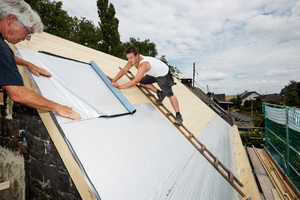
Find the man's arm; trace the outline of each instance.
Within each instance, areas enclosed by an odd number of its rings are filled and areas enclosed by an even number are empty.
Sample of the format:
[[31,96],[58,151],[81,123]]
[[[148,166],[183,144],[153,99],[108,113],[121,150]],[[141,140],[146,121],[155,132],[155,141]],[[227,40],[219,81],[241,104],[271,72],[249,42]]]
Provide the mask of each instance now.
[[29,71],[37,76],[42,75],[48,77],[52,76],[51,73],[50,73],[44,69],[39,67],[28,61],[22,59],[16,56],[15,55],[15,60],[17,65],[19,65],[26,66]]
[[138,84],[144,76],[145,75],[148,63],[143,63],[139,66],[138,71],[134,79],[122,85],[120,85],[117,83],[115,82],[111,84],[119,89],[126,89],[134,86]]
[[111,85],[113,85],[113,83],[119,80],[128,70],[132,67],[128,61],[127,64],[123,67],[125,68],[122,68],[119,72],[115,77],[116,78],[107,77],[112,81]]
[[24,86],[2,86],[2,88],[6,91],[8,95],[13,101],[21,103],[33,108],[45,110],[49,111],[53,111],[64,117],[65,117],[73,119],[80,119],[80,115],[76,112],[72,110],[72,108],[54,102],[49,100],[30,90]]

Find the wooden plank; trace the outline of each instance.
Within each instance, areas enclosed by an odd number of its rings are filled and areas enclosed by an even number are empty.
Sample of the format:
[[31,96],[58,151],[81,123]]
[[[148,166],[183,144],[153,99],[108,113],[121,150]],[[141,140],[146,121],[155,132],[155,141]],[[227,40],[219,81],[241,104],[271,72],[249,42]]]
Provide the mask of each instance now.
[[254,149],[250,147],[247,147],[247,151],[249,155],[250,159],[254,169],[254,172],[257,174],[263,174],[267,175],[267,174],[264,168],[259,159],[254,151]]
[[255,152],[260,160],[265,169],[267,173],[270,178],[270,179],[274,186],[277,191],[280,198],[280,199],[284,199],[283,194],[281,191],[281,189],[282,189],[278,183],[274,178],[272,175],[272,173],[268,170],[269,166],[267,166],[264,162],[263,157],[258,151],[256,148],[252,148],[256,151]]
[[264,175],[256,174],[256,176],[258,180],[262,190],[263,194],[265,198],[265,199],[270,200],[274,200],[272,192],[272,189],[275,189],[270,179],[267,175]]
[[253,148],[249,147],[247,147],[247,151],[249,155],[250,159],[254,169],[254,172],[256,176],[263,193],[264,197],[269,200],[273,200],[274,198],[273,199],[272,189],[275,189],[274,186],[271,181],[267,174],[267,173],[259,159],[255,152]]
[[0,191],[6,189],[10,187],[10,181],[5,182],[1,183],[0,184]]
[[244,185],[242,189],[246,196],[244,199],[260,199],[260,196],[258,188],[248,159],[246,151],[243,145],[236,125],[235,125],[233,126],[232,127],[232,131],[233,143],[235,150],[234,150],[236,158],[239,175],[240,180],[243,184]]
[[276,164],[272,162],[272,161],[268,156],[265,151],[266,150],[262,150],[262,154],[264,158],[264,160],[267,166],[272,167],[273,170],[270,169],[268,170],[273,172],[271,173],[274,177],[275,180],[280,184],[280,188],[283,194],[287,197],[291,199],[299,199],[297,195],[289,185],[285,179],[284,179],[279,171],[279,170],[276,165]]
[[278,194],[278,193],[275,188],[273,189],[271,190],[273,191],[271,191],[274,198],[274,200],[281,200],[281,199]]
[[0,105],[4,105],[4,98],[3,100],[4,96],[3,93],[4,92],[0,91]]

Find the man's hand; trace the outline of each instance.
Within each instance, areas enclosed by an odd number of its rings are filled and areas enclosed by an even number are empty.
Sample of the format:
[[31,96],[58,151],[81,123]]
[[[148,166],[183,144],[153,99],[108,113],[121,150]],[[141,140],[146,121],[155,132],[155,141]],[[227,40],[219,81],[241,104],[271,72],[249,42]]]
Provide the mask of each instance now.
[[47,71],[46,70],[39,67],[28,61],[22,59],[17,56],[15,56],[15,60],[17,65],[19,65],[26,66],[30,72],[36,75],[37,76],[42,75],[47,77],[51,77],[53,75]]
[[80,115],[76,112],[70,107],[59,104],[45,98],[36,93],[31,90],[30,90],[24,86],[2,86],[2,88],[6,91],[8,95],[14,102],[18,102],[26,105],[33,108],[39,109],[56,112],[58,114],[64,117],[66,117],[72,119],[80,119]]
[[112,82],[113,82],[113,78],[112,78],[108,76],[106,77]]
[[119,88],[120,85],[116,82],[111,82],[110,86],[111,85],[115,87]]
[[81,118],[79,114],[73,110],[72,109],[71,107],[61,105],[57,111],[56,109],[57,114],[62,115],[60,116],[65,117],[75,120],[79,120]]
[[51,77],[53,75],[44,69],[37,66],[30,62],[28,62],[27,65],[27,67],[29,71],[37,76],[42,75],[47,77]]

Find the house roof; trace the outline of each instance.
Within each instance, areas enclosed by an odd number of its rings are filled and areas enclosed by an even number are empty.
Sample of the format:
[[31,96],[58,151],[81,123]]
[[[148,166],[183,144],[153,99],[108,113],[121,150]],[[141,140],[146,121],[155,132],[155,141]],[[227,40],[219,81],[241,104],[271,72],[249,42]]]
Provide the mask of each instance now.
[[248,92],[250,91],[245,91],[245,92],[240,95],[240,96],[242,100],[245,99],[251,95],[254,94],[258,96],[260,95],[255,91],[252,91]]
[[276,94],[271,94],[267,95],[262,95],[261,97],[261,101],[263,102],[267,102],[271,100],[277,101],[278,102],[282,102],[284,101],[284,97],[282,95]]
[[[130,199],[147,199],[156,197],[158,199],[193,199],[197,198],[204,199],[209,196],[213,196],[228,199],[240,199],[239,194],[212,166],[180,133],[156,108],[136,87],[121,91],[122,95],[136,108],[136,113],[116,118],[103,118],[93,117],[73,122],[66,122],[55,115],[57,119],[55,123],[48,112],[38,111],[80,194],[83,199],[97,198],[108,199],[123,197]],[[254,178],[242,144],[236,126],[231,127],[205,104],[176,79],[177,84],[173,89],[178,99],[185,126],[223,163],[237,176],[241,179],[244,185],[243,190],[247,197],[257,199],[259,194],[255,184]],[[24,41],[16,45],[17,48],[33,51],[33,55],[38,51],[45,51],[61,56],[78,60],[89,63],[93,59],[97,65],[106,75],[113,76],[119,72],[119,67],[124,67],[126,61],[43,32],[32,37],[30,42]],[[96,90],[100,90],[89,77],[86,82],[92,81],[84,88],[88,91],[83,96],[79,96],[78,104],[85,102],[92,110],[86,113],[93,113],[97,98],[107,98],[109,92],[105,88],[101,89],[102,97],[88,97]],[[75,89],[65,90],[70,83],[62,83],[59,87],[55,87],[58,91],[55,96],[60,94],[68,96],[67,92],[74,94],[85,77],[73,81],[72,77],[79,76],[86,73],[75,74],[75,67],[64,75],[69,76]],[[36,89],[25,70],[20,68],[26,86]],[[35,60],[44,66],[54,67],[37,56],[32,56],[31,63]],[[169,110],[173,111],[170,101],[164,100],[164,104]],[[120,84],[130,81],[125,76],[118,80]],[[108,105],[114,109],[116,104],[110,101]],[[47,80],[54,81],[57,76],[53,73],[55,77]],[[133,75],[137,71],[132,68]],[[38,87],[42,85],[36,81]],[[48,91],[41,91],[43,95]],[[51,87],[46,86],[46,90]],[[209,178],[206,174],[210,174]]]

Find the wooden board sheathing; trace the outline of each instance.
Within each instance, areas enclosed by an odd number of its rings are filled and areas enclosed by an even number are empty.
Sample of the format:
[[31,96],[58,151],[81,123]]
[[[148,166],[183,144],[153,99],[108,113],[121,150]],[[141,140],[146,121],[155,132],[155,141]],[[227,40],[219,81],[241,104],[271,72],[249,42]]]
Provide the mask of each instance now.
[[[79,193],[84,200],[95,199],[95,198],[86,181],[82,173],[80,168],[70,152],[68,147],[65,141],[53,120],[49,112],[37,109],[38,112],[51,138],[56,148],[66,167]],[[18,66],[20,72],[22,76],[24,83],[25,86],[30,89],[38,93],[38,90],[26,71],[24,67]],[[14,46],[10,44],[10,46],[14,51],[16,50]]]
[[237,164],[239,175],[239,179],[243,184],[244,185],[242,189],[242,190],[245,194],[246,195],[244,199],[247,199],[251,197],[251,199],[259,200],[260,196],[258,188],[251,168],[247,155],[246,151],[243,145],[236,125],[234,125],[233,127],[232,125],[233,139],[233,144],[234,146]]
[[249,147],[247,147],[247,150],[252,164],[254,169],[254,173],[255,173],[261,188],[265,199],[272,200],[274,200],[272,189],[275,189],[262,164],[254,151],[254,149]]

